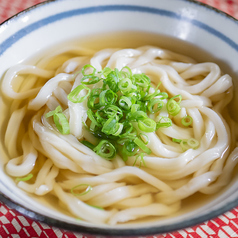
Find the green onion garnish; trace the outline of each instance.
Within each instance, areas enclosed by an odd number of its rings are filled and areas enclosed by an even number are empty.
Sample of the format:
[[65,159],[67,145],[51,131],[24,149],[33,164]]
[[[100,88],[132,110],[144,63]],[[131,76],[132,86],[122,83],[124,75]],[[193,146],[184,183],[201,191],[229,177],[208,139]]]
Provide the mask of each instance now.
[[145,168],[146,166],[144,159],[144,153],[140,153],[142,154],[137,155],[135,160],[133,164],[134,167],[136,163],[139,157],[140,157],[140,160],[139,167],[140,169],[142,163]]
[[186,116],[182,118],[181,121],[182,124],[187,127],[187,126],[191,125],[193,121],[192,117],[188,116]]
[[123,145],[122,152],[122,154],[123,160],[126,161],[128,160],[128,157],[136,155],[139,151],[139,148],[137,144],[132,140],[128,139],[128,141],[127,139]]
[[181,107],[180,109],[180,105],[179,105],[182,99],[181,95],[177,95],[169,99],[166,106],[167,108],[168,113],[172,116],[176,116],[180,111]]
[[100,93],[99,98],[99,102],[100,106],[110,105],[114,104],[117,100],[117,94],[115,93],[111,90],[104,90]]
[[70,132],[69,122],[68,121],[66,117],[63,113],[55,113],[53,116],[54,122],[57,128],[60,132],[62,134],[69,134]]
[[62,112],[62,108],[59,106],[53,111],[51,111],[45,114],[46,119],[47,118],[53,116],[53,118],[55,125],[61,134],[69,134],[70,132],[69,122],[68,121],[66,117]]
[[[151,88],[151,81],[149,77],[143,73],[141,74],[133,74],[131,69],[127,65],[120,70],[116,68],[114,70],[107,67],[98,73],[92,65],[86,64],[80,72],[82,77],[81,84],[72,90],[67,96],[68,100],[74,103],[81,103],[87,100],[87,120],[84,125],[88,131],[99,140],[98,144],[94,145],[84,140],[80,142],[88,147],[100,156],[110,161],[118,152],[125,161],[131,156],[137,156],[143,163],[143,155],[152,153],[148,146],[149,141],[146,133],[151,133],[162,127],[169,127],[173,124],[170,117],[178,114],[180,110],[180,103],[182,99],[181,94],[168,99],[168,93],[159,91],[160,82],[155,88]],[[69,124],[60,107],[48,113],[47,112],[46,117],[53,116],[54,122],[59,131],[63,134],[69,133]],[[161,109],[164,108],[165,102],[169,117],[158,116]],[[152,119],[156,117],[156,121]]]
[[59,107],[56,107],[56,109],[52,111],[49,111],[49,112],[45,114],[45,118],[51,117],[52,116],[56,113],[61,113],[62,111],[62,110],[61,106],[57,106]]
[[147,147],[145,143],[137,137],[137,139],[136,137],[134,141],[145,153],[150,154],[151,154],[151,150]]
[[120,90],[123,94],[126,94],[131,91],[134,87],[133,88],[133,84],[131,80],[132,79],[126,78],[124,78],[120,80],[118,84],[118,86]]
[[[81,81],[83,83],[81,84],[87,85],[94,84],[100,81],[101,79],[100,78],[96,76],[92,76],[88,75],[89,76],[84,76]],[[89,79],[88,81],[84,81],[88,79]]]
[[180,139],[172,138],[173,143],[174,142],[179,143],[183,140]]
[[16,178],[17,181],[26,181],[30,180],[33,176],[33,174],[29,173],[31,174],[29,174],[25,177],[20,178]]
[[[91,76],[95,75],[96,71],[96,70],[92,65],[88,64],[83,67],[81,73],[82,71],[83,76]],[[93,72],[90,74],[86,74],[86,72],[84,72],[88,69],[93,69]]]
[[162,100],[158,98],[153,98],[155,99],[151,99],[148,104],[148,109],[151,113],[155,113],[161,110],[163,106],[163,104],[164,104]]
[[80,142],[89,148],[93,150],[95,146],[91,143],[85,140],[81,141]]
[[92,205],[88,204],[90,206],[96,208],[100,210],[104,210],[104,208],[99,206]]
[[191,148],[196,149],[199,147],[199,141],[195,140],[197,139],[191,138],[187,140],[187,143]]
[[147,135],[143,133],[141,133],[140,132],[139,137],[144,143],[146,146],[149,142],[149,139]]
[[[78,185],[72,188],[70,191],[74,196],[81,196],[86,194],[90,192],[92,189],[91,185],[85,184],[81,184],[79,185]],[[77,193],[73,192],[76,190],[84,190],[80,193]]]
[[131,106],[132,106],[132,102],[130,98],[131,97],[121,96],[118,103],[120,107],[124,110],[128,110],[126,111],[130,110]]
[[156,130],[162,127],[162,128],[166,128],[172,126],[172,120],[168,117],[161,116],[160,115],[159,120],[156,124]]
[[[68,99],[69,100],[74,103],[80,103],[84,101],[89,95],[91,91],[90,89],[82,84],[80,85],[79,85],[70,92],[67,97]],[[81,96],[79,95],[82,90],[86,90],[87,92],[88,93],[84,96]]]
[[191,148],[189,146],[187,143],[187,140],[181,140],[180,145],[182,149],[182,151],[185,151]]
[[172,141],[178,143],[180,143],[180,145],[183,151],[185,151],[191,148],[193,149],[197,149],[199,146],[199,141],[193,138],[185,139],[184,140],[180,139],[172,138]]
[[100,141],[98,145],[93,149],[97,154],[104,158],[109,160],[113,158],[116,153],[116,149],[115,148],[110,142],[106,140],[101,140],[103,141]]
[[156,129],[156,122],[150,118],[146,118],[142,120],[140,120],[138,121],[138,125],[139,129],[145,132],[154,132]]

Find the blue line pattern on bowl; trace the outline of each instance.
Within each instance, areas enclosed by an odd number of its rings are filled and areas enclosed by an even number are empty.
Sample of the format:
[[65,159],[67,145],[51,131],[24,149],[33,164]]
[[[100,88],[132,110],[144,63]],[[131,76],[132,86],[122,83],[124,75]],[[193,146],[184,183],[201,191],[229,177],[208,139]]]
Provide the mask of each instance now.
[[107,12],[114,11],[122,11],[141,12],[159,15],[164,16],[171,18],[178,19],[178,20],[188,22],[193,25],[204,30],[213,35],[217,37],[228,44],[228,45],[234,49],[238,52],[238,44],[222,33],[206,24],[196,20],[185,17],[171,11],[160,9],[148,7],[129,5],[106,5],[104,6],[88,7],[86,8],[76,9],[56,14],[43,19],[29,25],[18,31],[13,35],[0,44],[0,55],[1,55],[16,42],[25,36],[38,29],[49,24],[57,21],[75,16],[83,15],[87,14]]

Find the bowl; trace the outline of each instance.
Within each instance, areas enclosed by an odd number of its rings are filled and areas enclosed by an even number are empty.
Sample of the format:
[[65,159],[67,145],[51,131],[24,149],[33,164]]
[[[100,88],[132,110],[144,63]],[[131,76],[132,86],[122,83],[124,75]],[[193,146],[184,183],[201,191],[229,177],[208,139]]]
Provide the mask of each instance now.
[[[1,24],[0,29],[0,77],[3,78],[10,67],[23,62],[30,62],[34,64],[43,55],[79,42],[82,47],[90,45],[93,50],[117,47],[134,48],[145,45],[153,45],[168,49],[194,58],[199,62],[216,62],[224,72],[232,76],[234,84],[234,97],[233,102],[237,102],[238,80],[238,21],[218,10],[195,1],[189,0],[162,0],[119,0],[115,1],[109,0],[98,1],[94,0],[83,1],[77,0],[58,0],[41,3],[18,14]],[[204,222],[228,211],[238,205],[238,179],[235,173],[229,184],[223,189],[214,195],[194,196],[185,200],[183,210],[171,216],[116,225],[95,224],[76,219],[67,213],[56,209],[56,201],[51,195],[48,202],[27,193],[17,187],[15,181],[6,174],[6,166],[9,156],[3,143],[6,126],[6,119],[1,116],[1,137],[0,200],[10,207],[31,218],[53,226],[84,234],[107,236],[138,236],[151,235],[174,231]],[[228,106],[233,118],[236,122],[238,117],[237,113],[238,108],[237,103],[232,103]],[[5,99],[2,95],[1,101],[2,115],[9,111],[9,107],[3,104]]]

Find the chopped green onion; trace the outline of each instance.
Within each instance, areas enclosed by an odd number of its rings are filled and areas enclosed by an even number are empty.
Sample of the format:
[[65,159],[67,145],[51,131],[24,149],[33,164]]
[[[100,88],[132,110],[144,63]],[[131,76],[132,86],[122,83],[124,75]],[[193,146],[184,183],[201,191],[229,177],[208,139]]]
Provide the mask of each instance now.
[[156,130],[162,127],[165,128],[172,126],[172,122],[170,118],[168,117],[161,116],[160,115],[159,120],[156,124]]
[[115,103],[117,99],[117,94],[115,93],[111,90],[105,90],[101,92],[99,96],[99,102],[100,106],[111,105]]
[[185,126],[188,126],[192,124],[193,120],[191,116],[186,116],[181,119],[181,123]]
[[122,109],[127,110],[129,110],[131,108],[132,104],[131,100],[129,100],[131,99],[125,96],[121,96],[118,103]]
[[100,89],[92,89],[92,90],[88,98],[88,100],[87,104],[88,108],[95,109],[99,109],[100,107],[99,100],[99,96],[102,90]]
[[[79,85],[70,92],[67,97],[68,99],[69,100],[74,103],[80,103],[84,101],[89,95],[91,91],[90,89],[82,84],[80,85]],[[84,96],[81,96],[79,95],[82,90],[84,90],[84,88],[87,92],[88,93]]]
[[168,98],[168,94],[165,92],[161,92],[156,96],[158,97],[159,95],[159,99],[164,100],[162,99],[167,99]]
[[30,173],[31,174],[29,174],[25,177],[19,178],[19,177],[15,179],[18,181],[26,181],[30,180],[33,176],[34,175]]
[[180,112],[181,108],[179,104],[181,101],[181,95],[178,95],[169,99],[166,105],[168,113],[173,116],[175,116]]
[[[87,75],[88,76],[84,76],[81,80],[82,84],[89,85],[97,83],[102,79],[97,76],[93,76]],[[86,79],[91,79],[87,81],[86,80],[85,82]]]
[[62,110],[61,106],[57,106],[56,109],[45,114],[45,118],[51,117],[52,116],[56,113],[62,112]]
[[133,75],[133,77],[135,80],[137,85],[141,86],[140,87],[145,89],[148,90],[150,86],[150,81],[149,77],[142,73],[143,74],[137,74]]
[[191,138],[187,140],[187,143],[191,148],[196,149],[199,147],[199,141],[193,138]]
[[147,135],[142,133],[141,134],[140,132],[139,137],[144,143],[145,144],[147,145],[149,143],[149,139]]
[[133,113],[129,113],[127,116],[133,121],[133,120],[138,121],[140,121],[148,118],[147,114],[143,111],[137,111]]
[[102,125],[101,124],[97,122],[97,121],[94,116],[94,114],[91,109],[88,109],[87,112],[88,117],[91,121],[93,123],[98,126]]
[[145,168],[146,166],[144,159],[144,153],[139,153],[141,154],[137,155],[135,160],[133,164],[134,167],[136,163],[139,157],[140,157],[140,162],[139,167],[140,169],[142,163],[144,166]]
[[136,137],[134,141],[140,148],[140,149],[144,151],[145,153],[150,154],[151,154],[151,150],[146,146],[144,142],[137,137],[137,139]]
[[[132,77],[132,72],[131,69],[128,66],[124,66],[121,70],[120,73],[126,73],[126,75],[128,75],[131,78]],[[125,70],[127,70],[127,72]],[[129,75],[128,74],[129,74]]]
[[112,135],[117,136],[119,136],[121,133],[123,129],[123,124],[121,123],[116,123],[114,130],[114,133],[113,131]]
[[[91,191],[92,190],[92,186],[87,184],[82,184],[78,185],[74,187],[70,190],[73,195],[76,196],[81,196],[85,195]],[[75,193],[74,190],[84,190],[80,193]]]
[[[106,119],[103,117],[103,112],[101,110],[97,110],[94,116],[95,116],[97,122],[100,123],[101,127],[103,125],[103,121],[104,123]],[[93,124],[93,121],[92,122]]]
[[[96,67],[95,69],[92,65],[88,64],[84,66],[81,71],[84,77],[85,76],[91,76],[95,75],[96,71]],[[89,68],[93,69],[93,71],[91,74],[87,74],[84,72],[88,69],[91,69]]]
[[179,143],[183,140],[180,139],[172,138],[173,143],[174,142]]
[[156,122],[153,120],[149,118],[144,118],[146,119],[140,120],[138,121],[138,125],[139,129],[145,132],[154,132],[156,129]]
[[[110,160],[114,157],[117,151],[125,161],[131,156],[136,156],[141,158],[140,165],[143,161],[144,152],[150,155],[151,151],[147,146],[149,141],[147,133],[153,132],[162,127],[168,127],[172,125],[172,120],[168,117],[160,117],[156,121],[150,118],[151,114],[157,113],[163,108],[164,104],[163,100],[168,98],[168,94],[159,90],[160,83],[152,91],[150,78],[144,74],[132,74],[132,70],[127,66],[123,67],[120,71],[116,68],[114,70],[107,67],[99,72],[91,65],[87,64],[81,70],[82,75],[81,84],[69,93],[68,98],[72,103],[80,103],[87,99],[87,104],[88,108],[87,113],[88,118],[85,124],[90,133],[99,139],[99,144],[95,146],[88,141],[82,140],[81,143],[90,148],[97,154],[105,159]],[[62,134],[69,133],[69,126],[67,130],[68,122],[60,107],[58,109],[47,113],[45,117],[53,116],[57,128]],[[166,106],[168,113],[172,116],[178,115],[180,109],[180,103],[182,99],[180,94],[168,99]],[[85,85],[91,85],[90,88]],[[141,130],[146,133],[140,133]],[[100,82],[101,87],[97,83]],[[189,147],[187,143],[183,142]]]
[[125,142],[123,146],[122,151],[124,161],[126,161],[128,158],[128,156],[132,156],[136,154],[139,150],[138,146],[137,145],[134,141],[129,140],[125,141]]
[[119,73],[117,69],[113,70],[115,71],[112,71],[108,74],[106,79],[104,79],[104,87],[106,87],[106,84],[113,92],[117,92],[118,90],[119,77]]
[[133,85],[131,80],[129,78],[125,78],[121,80],[120,79],[118,86],[122,93],[125,94],[129,92],[133,89]]
[[[143,98],[145,99],[143,100],[150,100],[160,95],[161,94],[159,89],[158,91],[158,89],[159,87],[161,83],[161,81],[157,86],[154,92],[154,93],[149,94]],[[160,97],[159,99],[161,99]]]
[[93,150],[95,146],[91,143],[85,140],[81,141],[82,145],[83,144],[92,150]]
[[189,146],[187,143],[187,140],[181,140],[180,145],[183,151],[185,151],[191,148]]
[[69,122],[68,121],[66,117],[63,113],[55,113],[53,116],[54,122],[57,128],[61,134],[69,134],[70,132]]
[[116,117],[120,119],[123,115],[122,108],[121,110],[118,106],[114,105],[108,105],[104,107],[103,112],[109,117]]
[[133,104],[131,107],[131,112],[132,114],[139,110],[140,106],[139,104]]
[[53,111],[51,111],[46,114],[45,115],[46,118],[53,116],[53,119],[55,124],[57,128],[61,134],[69,134],[70,132],[69,122],[68,121],[66,117],[62,112],[62,108],[59,106]]
[[171,98],[171,100],[173,100],[177,102],[179,105],[182,100],[182,96],[180,94],[178,95],[177,95]]
[[197,140],[193,138],[185,139],[184,140],[180,139],[172,138],[172,141],[178,143],[180,143],[180,145],[183,151],[185,151],[191,148],[193,149],[197,149],[199,146],[199,141],[197,141]]
[[112,69],[108,67],[105,67],[102,72],[103,76],[105,77],[109,76],[107,75],[112,72]]
[[132,123],[128,122],[130,123],[126,122],[124,122],[123,127],[123,129],[120,135],[118,136],[121,137],[127,137],[132,131],[134,127],[133,127]]
[[115,148],[110,142],[106,140],[101,140],[103,141],[100,141],[98,145],[93,149],[98,155],[109,160],[111,160],[115,154],[116,153],[116,149]]
[[136,102],[139,102],[141,99],[141,94],[134,92],[129,92],[131,93],[125,95],[129,98],[130,98],[133,105],[131,106],[136,105],[137,105]]
[[109,135],[109,134],[113,134],[115,131],[116,124],[118,123],[116,119],[112,117],[108,119],[104,124],[101,131],[106,134]]
[[148,106],[148,109],[151,113],[155,113],[161,110],[164,104],[162,100],[158,98],[153,98],[155,99],[151,99],[149,102],[147,108]]

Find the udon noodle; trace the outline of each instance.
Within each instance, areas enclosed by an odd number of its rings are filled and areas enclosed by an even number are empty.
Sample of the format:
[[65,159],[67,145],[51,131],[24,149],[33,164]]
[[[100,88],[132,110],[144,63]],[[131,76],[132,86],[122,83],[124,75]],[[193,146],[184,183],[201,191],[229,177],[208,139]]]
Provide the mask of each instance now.
[[[51,194],[57,198],[60,206],[67,210],[75,217],[92,223],[113,225],[152,216],[167,216],[177,212],[181,207],[181,201],[197,192],[208,194],[216,193],[230,181],[234,167],[237,163],[238,151],[236,129],[236,124],[229,116],[227,105],[231,101],[233,86],[231,76],[222,73],[218,65],[210,62],[198,63],[189,57],[156,47],[145,46],[134,49],[104,49],[97,52],[87,49],[74,46],[67,46],[40,59],[35,65],[21,64],[14,66],[7,71],[3,79],[1,89],[7,100],[9,107],[8,122],[4,139],[5,148],[10,158],[5,167],[7,174],[15,178],[18,187],[29,193],[41,196]],[[180,112],[174,116],[170,116],[164,108],[149,117],[156,121],[159,116],[168,116],[172,121],[172,126],[160,128],[154,132],[145,133],[148,139],[148,147],[153,153],[144,155],[143,161],[133,156],[124,161],[118,153],[111,161],[101,157],[80,141],[85,140],[95,144],[98,140],[87,130],[87,102],[73,103],[66,96],[76,87],[81,84],[82,73],[79,71],[87,64],[92,65],[98,72],[107,67],[120,70],[127,65],[135,75],[143,73],[151,79],[152,90],[160,83],[160,90],[167,93],[170,98],[181,94]],[[59,132],[51,120],[44,116],[47,112],[55,110],[59,105],[63,108],[63,112],[69,122],[70,134],[65,135]],[[192,138],[200,143],[197,149],[190,148],[183,150],[179,143],[174,142],[173,138],[182,140]],[[192,124],[188,126],[181,125],[181,119],[186,116],[192,117]],[[72,193],[72,188],[78,187],[81,191]],[[29,174],[34,176],[29,180],[25,179]],[[164,106],[169,99],[164,99]]]

